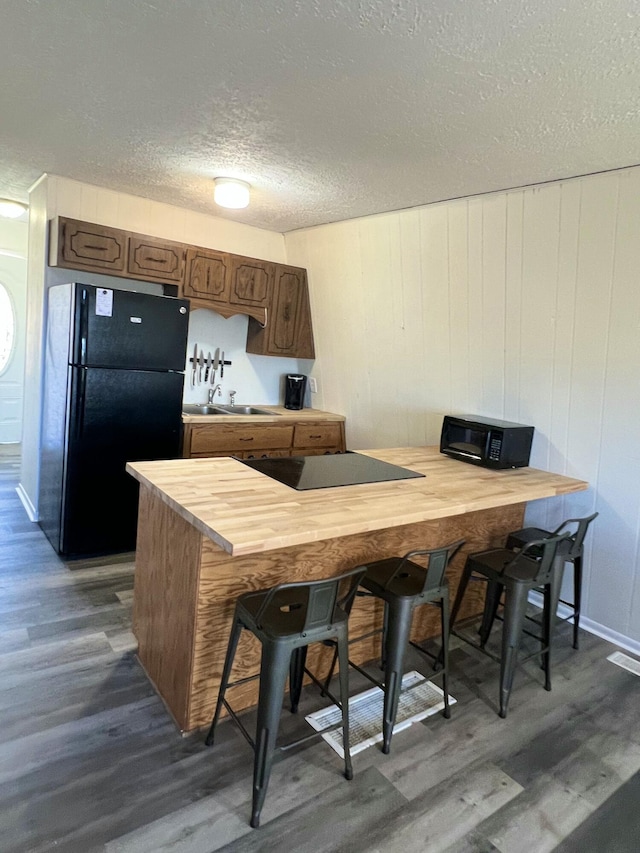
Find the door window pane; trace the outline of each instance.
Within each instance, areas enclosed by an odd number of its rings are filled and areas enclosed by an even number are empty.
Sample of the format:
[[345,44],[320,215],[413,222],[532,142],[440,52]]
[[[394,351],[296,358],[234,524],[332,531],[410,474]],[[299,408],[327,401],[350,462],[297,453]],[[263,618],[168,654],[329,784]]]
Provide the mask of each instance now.
[[0,375],[7,367],[14,347],[15,339],[15,318],[13,306],[8,291],[1,282],[0,285]]

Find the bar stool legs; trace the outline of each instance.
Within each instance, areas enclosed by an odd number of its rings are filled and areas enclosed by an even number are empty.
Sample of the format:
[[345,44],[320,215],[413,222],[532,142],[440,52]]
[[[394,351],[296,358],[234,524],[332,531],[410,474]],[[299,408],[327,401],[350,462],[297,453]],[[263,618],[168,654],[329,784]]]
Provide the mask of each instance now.
[[229,684],[232,667],[237,647],[242,630],[242,624],[235,616],[227,648],[221,681],[214,716],[204,743],[208,746],[213,745],[216,726],[217,726],[224,701],[225,694]]
[[[566,552],[558,548],[569,539],[569,533],[551,535],[544,539],[531,540],[518,553],[501,547],[469,555],[462,574],[451,617],[452,632],[497,660],[485,648],[503,590],[505,595],[503,615],[502,646],[500,658],[499,717],[506,717],[518,654],[524,629],[529,591],[542,587],[544,592],[542,635],[535,638],[541,642],[542,666],[545,673],[545,690],[551,690],[551,650],[553,621],[559,598]],[[485,607],[479,632],[479,645],[453,629],[469,581],[472,576],[481,578],[486,584]]]
[[405,652],[411,628],[413,609],[411,599],[397,599],[385,602],[386,618],[386,632],[384,640],[384,663],[385,681],[383,719],[383,741],[382,752],[388,755],[401,689]]
[[582,573],[582,556],[580,555],[573,558],[574,578],[574,607],[573,630],[573,649],[579,649],[579,628],[581,609]]
[[349,670],[348,647],[348,641],[346,636],[338,642],[340,697],[342,709],[343,739],[343,747],[345,755],[345,766],[344,777],[348,780],[353,780],[353,771],[350,750],[349,705],[348,668]]
[[[245,593],[237,599],[214,716],[205,741],[209,747],[212,743],[223,705],[254,751],[251,827],[258,828],[267,791],[276,748],[288,749],[310,738],[306,737],[280,747],[276,744],[287,677],[290,684],[291,711],[297,712],[305,672],[322,688],[322,683],[305,667],[308,644],[331,641],[336,645],[340,663],[340,699],[330,696],[340,709],[344,752],[344,776],[348,779],[354,778],[350,752],[348,688],[348,619],[353,599],[365,569],[359,567],[334,577],[310,581],[280,584],[269,589]],[[256,729],[253,737],[225,697],[228,689],[259,678]],[[260,672],[232,682],[230,678],[240,635],[245,628],[261,643]],[[338,723],[324,731],[340,728]]]
[[506,588],[505,612],[503,628],[499,695],[500,699],[500,710],[498,715],[502,718],[506,718],[509,699],[511,691],[526,611],[528,589],[521,585]]
[[267,791],[272,766],[284,691],[290,663],[291,653],[285,645],[268,643],[263,646],[261,663],[259,696],[257,716],[255,758],[254,765],[252,814],[250,824],[253,828],[258,828],[260,815]]
[[[450,709],[448,689],[449,596],[444,574],[451,560],[464,543],[460,540],[445,547],[412,551],[402,557],[387,558],[367,564],[367,572],[361,582],[364,593],[384,601],[381,658],[381,665],[384,675],[382,682],[356,664],[350,664],[383,691],[382,753],[389,753],[401,692],[407,646],[411,645],[432,661],[437,661],[438,677],[442,677],[443,701],[443,717],[450,718]],[[431,652],[410,640],[414,609],[426,604],[441,608],[442,647],[437,659]],[[410,559],[419,556],[426,558],[428,564],[426,568]],[[351,641],[356,642],[372,635],[366,634]],[[330,681],[333,671],[332,664],[326,682]],[[419,683],[428,681],[437,676],[428,676]]]

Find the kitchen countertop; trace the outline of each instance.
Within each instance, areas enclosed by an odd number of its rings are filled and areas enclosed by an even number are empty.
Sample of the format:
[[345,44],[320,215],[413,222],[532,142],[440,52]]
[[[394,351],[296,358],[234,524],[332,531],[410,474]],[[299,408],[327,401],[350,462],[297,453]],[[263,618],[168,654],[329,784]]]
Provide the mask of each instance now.
[[[183,518],[231,555],[248,555],[285,547],[442,518],[585,490],[588,482],[531,468],[494,471],[449,458],[439,453],[439,447],[412,447],[357,451],[424,474],[423,478],[348,486],[297,492],[229,457],[128,463],[126,470]],[[301,415],[311,418],[323,414],[308,409],[290,414],[296,419]],[[220,416],[219,420],[230,420],[232,416]]]
[[[241,404],[248,405],[273,413],[272,415],[243,415],[237,414],[215,415],[200,415],[182,414],[182,419],[184,424],[203,423],[282,423],[286,421],[302,422],[307,421],[328,421],[341,422],[345,421],[345,416],[309,408],[298,410],[290,410],[281,406],[266,404],[251,404]],[[224,405],[224,403],[215,402],[211,405]]]

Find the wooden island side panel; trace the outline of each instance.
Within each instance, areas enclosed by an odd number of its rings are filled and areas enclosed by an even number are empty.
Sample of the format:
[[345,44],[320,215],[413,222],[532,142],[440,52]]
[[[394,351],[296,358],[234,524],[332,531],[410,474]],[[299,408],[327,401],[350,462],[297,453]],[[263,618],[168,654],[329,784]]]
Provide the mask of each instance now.
[[138,642],[138,656],[147,674],[162,697],[179,726],[183,729],[190,716],[191,674],[195,642],[196,616],[202,536],[192,525],[174,511],[149,489],[140,487],[135,573],[134,578],[133,632]]

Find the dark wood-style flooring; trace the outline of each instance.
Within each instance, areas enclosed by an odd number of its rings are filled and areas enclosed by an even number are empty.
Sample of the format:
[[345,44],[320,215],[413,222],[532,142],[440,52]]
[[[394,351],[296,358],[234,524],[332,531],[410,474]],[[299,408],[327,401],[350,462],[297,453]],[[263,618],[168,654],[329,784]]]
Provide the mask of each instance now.
[[[213,851],[345,851],[485,853],[500,852],[640,851],[640,678],[605,660],[613,646],[585,632],[579,653],[570,649],[568,625],[560,627],[551,694],[546,692],[535,660],[518,670],[508,719],[496,716],[497,665],[465,646],[454,649],[451,691],[458,701],[448,722],[438,714],[395,735],[389,757],[372,746],[354,758],[355,780],[344,781],[339,757],[320,740],[282,757],[275,765],[259,831],[248,828],[252,754],[232,724],[222,723],[216,747],[207,750],[201,733],[182,738],[137,662],[130,621],[134,565],[130,557],[64,563],[54,553],[38,527],[28,521],[15,492],[19,468],[14,448],[0,449],[0,853],[94,853],[209,853]],[[318,706],[318,698],[309,690],[298,718],[283,712],[283,730],[298,731],[305,727],[303,713]]]

